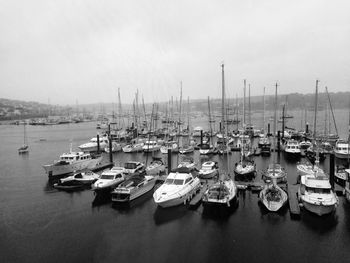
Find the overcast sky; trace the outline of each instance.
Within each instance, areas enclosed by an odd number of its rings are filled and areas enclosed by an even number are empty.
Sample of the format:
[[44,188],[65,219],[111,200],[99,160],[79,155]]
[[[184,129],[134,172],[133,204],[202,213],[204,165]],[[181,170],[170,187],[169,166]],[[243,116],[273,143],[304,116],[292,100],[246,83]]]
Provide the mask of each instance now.
[[156,0],[134,1],[102,0],[41,0],[0,0],[0,97],[5,98],[36,101],[54,104],[117,102],[117,88],[121,89],[122,102],[131,103],[137,88],[147,102],[167,101],[171,96],[179,97],[181,80],[183,84],[183,97],[192,99],[209,97],[216,98],[221,97],[221,63],[225,62],[225,71],[227,94],[232,97],[243,95],[243,78],[251,83],[251,95],[261,95],[265,85],[269,94],[273,94],[273,84],[278,81],[280,94],[293,92],[308,93],[314,92],[316,78],[320,79],[320,89],[327,85],[330,92],[350,91],[350,1],[309,0],[305,1],[258,0],[224,1]]

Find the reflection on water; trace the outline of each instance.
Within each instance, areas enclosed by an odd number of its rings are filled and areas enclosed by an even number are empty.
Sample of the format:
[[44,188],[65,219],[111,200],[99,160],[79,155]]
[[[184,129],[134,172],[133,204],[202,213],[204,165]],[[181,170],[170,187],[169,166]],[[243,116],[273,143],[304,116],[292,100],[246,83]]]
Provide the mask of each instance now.
[[177,220],[184,216],[188,210],[186,206],[182,205],[178,206],[166,208],[163,208],[159,206],[158,205],[154,213],[153,218],[156,225],[160,225],[165,224],[172,221]]
[[321,216],[319,216],[306,210],[307,209],[302,209],[302,218],[301,222],[311,230],[319,233],[322,234],[329,232],[335,229],[335,228],[338,223],[338,216],[336,212],[329,214]]

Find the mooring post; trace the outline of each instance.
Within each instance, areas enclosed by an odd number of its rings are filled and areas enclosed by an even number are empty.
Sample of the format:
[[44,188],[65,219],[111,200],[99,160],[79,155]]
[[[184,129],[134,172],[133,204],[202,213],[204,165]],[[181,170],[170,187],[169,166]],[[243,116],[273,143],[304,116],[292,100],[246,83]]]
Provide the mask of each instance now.
[[170,149],[168,149],[168,175],[171,171],[172,161],[172,150]]
[[305,134],[307,135],[309,132],[309,125],[310,124],[306,123]]
[[270,130],[270,123],[268,123],[268,130],[267,135],[270,136],[271,135]]
[[203,142],[203,130],[201,130],[200,133],[200,143],[202,146]]
[[330,155],[330,159],[329,166],[330,164],[329,170],[330,178],[329,176],[329,181],[331,185],[332,189],[334,189],[334,184],[335,168],[335,157],[334,153],[331,153]]
[[110,163],[113,163],[113,159],[112,148],[112,139],[110,125],[109,123],[108,127],[108,131],[109,137],[108,135],[109,139],[109,157]]
[[97,134],[97,153],[100,153],[100,147],[99,134]]

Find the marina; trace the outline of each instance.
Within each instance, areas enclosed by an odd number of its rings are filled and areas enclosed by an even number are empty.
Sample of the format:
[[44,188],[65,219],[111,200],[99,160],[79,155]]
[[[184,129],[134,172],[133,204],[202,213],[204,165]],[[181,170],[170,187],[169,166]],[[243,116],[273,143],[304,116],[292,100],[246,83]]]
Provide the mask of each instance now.
[[[18,155],[13,147],[13,142],[20,140],[23,130],[20,126],[4,125],[0,132],[4,139],[1,156],[1,201],[3,209],[1,225],[6,251],[10,251],[15,248],[32,261],[56,262],[49,256],[58,249],[66,251],[67,255],[62,258],[68,262],[99,256],[108,262],[117,256],[125,261],[133,253],[133,262],[141,262],[145,259],[150,260],[175,262],[168,252],[174,242],[186,252],[177,254],[180,259],[196,258],[201,262],[209,262],[222,256],[216,250],[224,250],[226,256],[235,255],[236,260],[256,262],[249,254],[235,253],[245,249],[247,242],[252,246],[260,247],[255,251],[265,260],[271,259],[265,248],[258,245],[267,238],[272,242],[278,242],[282,236],[284,241],[277,253],[280,259],[288,262],[289,258],[282,250],[292,249],[297,261],[309,256],[307,252],[301,248],[306,241],[315,249],[322,245],[322,251],[311,258],[324,262],[328,261],[330,253],[340,255],[337,261],[342,262],[349,252],[345,248],[350,236],[350,206],[337,185],[339,204],[334,213],[320,217],[309,212],[299,206],[297,195],[298,187],[297,160],[285,158],[282,149],[278,155],[279,162],[285,169],[288,174],[288,181],[278,185],[288,193],[288,204],[276,213],[270,212],[259,203],[259,193],[264,185],[262,174],[267,170],[275,152],[268,156],[255,156],[254,161],[258,175],[251,181],[236,181],[237,188],[237,206],[229,209],[222,207],[218,210],[205,209],[202,205],[203,196],[211,183],[209,179],[201,179],[201,187],[195,190],[185,204],[167,208],[158,207],[154,202],[152,196],[154,190],[149,190],[131,202],[113,203],[110,197],[96,195],[88,189],[66,192],[53,188],[56,181],[48,178],[41,166],[66,150],[68,137],[73,139],[73,149],[95,134],[94,122],[62,125],[56,127],[30,126],[27,129],[31,152],[26,155]],[[169,156],[160,152],[146,153],[141,152],[127,153],[119,152],[112,153],[113,163],[110,163],[110,153],[102,153],[102,162],[92,170],[99,173],[113,165],[123,166],[127,162],[150,165],[152,161],[151,155],[165,163],[165,169],[158,178],[154,189],[158,188],[166,178],[168,169]],[[203,163],[210,161],[216,162],[221,172],[228,167],[233,179],[234,164],[241,159],[241,152],[233,152],[228,155],[202,155],[196,150],[183,160],[193,159],[198,171]],[[176,167],[184,155],[170,154],[171,167]],[[2,261],[20,262],[22,257],[15,258],[12,254],[2,253]],[[43,241],[48,245],[39,253],[30,253]],[[319,164],[328,173],[330,160],[328,155],[325,160]],[[161,244],[161,250],[148,252],[154,241]],[[130,248],[138,245],[140,254],[135,256]],[[77,251],[72,249],[77,241],[83,246]],[[203,249],[198,249],[205,244],[211,244],[203,255]],[[190,226],[191,231],[181,230],[184,225]],[[299,245],[295,244],[295,239],[304,239]],[[76,235],[69,235],[69,231],[74,231]],[[252,141],[258,143],[258,137]],[[253,234],[253,239],[248,239]]]

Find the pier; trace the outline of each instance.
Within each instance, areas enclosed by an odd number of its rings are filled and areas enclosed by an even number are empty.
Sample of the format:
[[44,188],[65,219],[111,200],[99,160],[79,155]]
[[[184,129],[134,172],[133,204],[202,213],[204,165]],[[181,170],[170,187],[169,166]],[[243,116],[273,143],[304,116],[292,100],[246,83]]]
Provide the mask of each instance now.
[[209,185],[205,183],[205,184],[202,185],[200,189],[196,194],[191,200],[189,203],[190,208],[194,208],[198,207],[198,206],[201,202],[203,196],[205,192],[208,188]]
[[300,217],[300,208],[297,195],[299,185],[289,184],[287,185],[288,193],[288,199],[290,212],[291,216],[298,217]]

